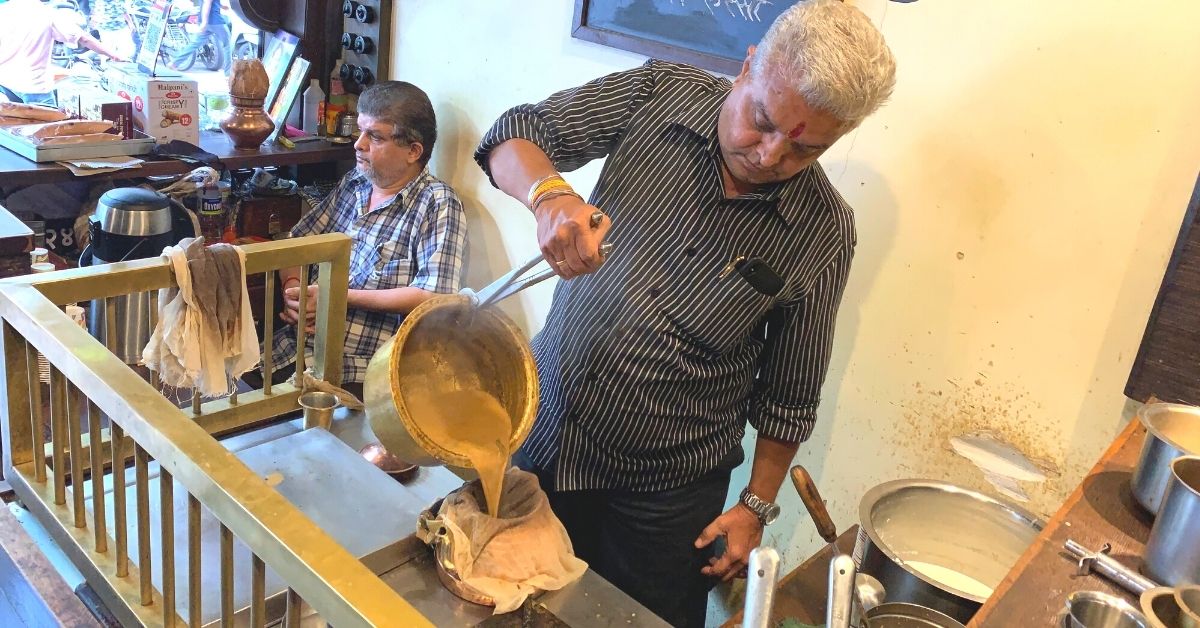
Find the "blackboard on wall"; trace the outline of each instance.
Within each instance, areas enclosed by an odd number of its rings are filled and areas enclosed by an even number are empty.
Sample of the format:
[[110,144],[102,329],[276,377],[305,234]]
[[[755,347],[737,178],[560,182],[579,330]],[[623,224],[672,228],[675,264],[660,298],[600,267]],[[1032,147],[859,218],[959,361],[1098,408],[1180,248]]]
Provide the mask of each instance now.
[[748,46],[757,44],[778,15],[795,3],[785,0],[576,0],[572,35],[577,38],[643,54],[656,58],[687,63],[706,69],[731,75],[739,74]]
[[1170,261],[1167,268],[1126,387],[1126,396],[1145,403],[1151,396],[1166,401],[1200,405],[1200,178],[1198,178]]

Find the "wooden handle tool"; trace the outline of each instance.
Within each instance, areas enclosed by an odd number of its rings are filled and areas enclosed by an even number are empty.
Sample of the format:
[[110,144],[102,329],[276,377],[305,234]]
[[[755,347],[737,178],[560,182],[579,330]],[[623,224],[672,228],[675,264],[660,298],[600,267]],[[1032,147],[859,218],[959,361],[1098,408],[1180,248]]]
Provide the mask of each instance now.
[[802,465],[796,465],[791,468],[790,475],[796,490],[811,516],[819,534],[825,541],[832,544],[837,540],[837,534],[836,527],[830,516],[815,484],[810,475]]

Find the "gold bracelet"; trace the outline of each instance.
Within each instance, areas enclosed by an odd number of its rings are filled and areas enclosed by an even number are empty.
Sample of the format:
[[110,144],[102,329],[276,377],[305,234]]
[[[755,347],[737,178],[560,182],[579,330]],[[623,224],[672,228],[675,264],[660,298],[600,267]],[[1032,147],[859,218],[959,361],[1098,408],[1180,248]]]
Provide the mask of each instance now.
[[532,184],[527,195],[527,203],[531,206],[536,197],[536,193],[541,187],[549,182],[557,180],[565,184],[565,180],[557,173],[555,173],[539,179]]
[[538,199],[548,193],[561,190],[574,190],[567,182],[559,180],[561,181],[551,181],[544,184],[537,189],[531,199],[531,205],[536,204]]
[[541,203],[556,197],[567,196],[573,196],[577,198],[581,201],[584,201],[583,197],[572,189],[568,188],[548,191],[537,198],[530,209],[535,212],[536,212]]

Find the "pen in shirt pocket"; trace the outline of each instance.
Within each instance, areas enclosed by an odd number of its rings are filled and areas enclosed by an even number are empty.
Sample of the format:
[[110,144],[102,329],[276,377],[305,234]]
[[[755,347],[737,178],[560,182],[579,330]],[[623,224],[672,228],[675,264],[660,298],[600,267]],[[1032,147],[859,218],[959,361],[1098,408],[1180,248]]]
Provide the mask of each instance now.
[[752,287],[762,294],[769,296],[776,296],[782,289],[784,281],[762,258],[755,256],[743,256],[739,255],[730,260],[719,273],[718,278],[723,280],[735,272]]

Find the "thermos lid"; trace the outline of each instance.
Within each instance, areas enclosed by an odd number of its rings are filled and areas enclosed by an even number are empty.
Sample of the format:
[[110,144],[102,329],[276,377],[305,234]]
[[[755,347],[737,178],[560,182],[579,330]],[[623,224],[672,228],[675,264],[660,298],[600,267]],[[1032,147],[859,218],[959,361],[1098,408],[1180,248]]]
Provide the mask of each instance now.
[[131,187],[129,188],[117,188],[104,193],[99,200],[94,218],[104,232],[117,235],[138,236],[149,236],[169,233],[172,229],[172,220],[169,202],[167,196],[142,188]]

